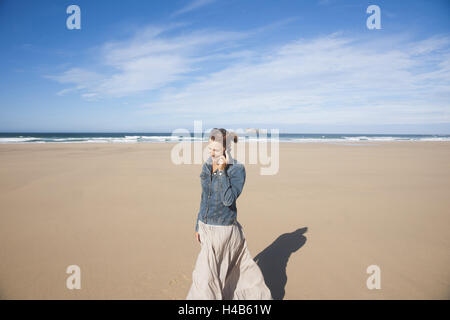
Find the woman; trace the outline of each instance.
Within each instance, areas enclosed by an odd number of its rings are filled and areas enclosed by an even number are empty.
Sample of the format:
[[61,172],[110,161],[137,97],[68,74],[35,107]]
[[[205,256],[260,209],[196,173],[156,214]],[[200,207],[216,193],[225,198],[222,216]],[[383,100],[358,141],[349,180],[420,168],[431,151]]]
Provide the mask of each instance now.
[[186,299],[248,300],[253,299],[272,300],[271,293],[265,283],[261,270],[251,257],[242,227],[236,218],[237,214],[236,201],[242,191],[246,176],[244,165],[231,157],[230,152],[231,141],[237,143],[238,137],[234,134],[223,129],[214,128],[210,134],[208,147],[210,156],[202,166],[201,179],[202,192],[200,208],[195,227],[195,235],[201,246],[201,250],[198,256],[192,276],[192,284]]

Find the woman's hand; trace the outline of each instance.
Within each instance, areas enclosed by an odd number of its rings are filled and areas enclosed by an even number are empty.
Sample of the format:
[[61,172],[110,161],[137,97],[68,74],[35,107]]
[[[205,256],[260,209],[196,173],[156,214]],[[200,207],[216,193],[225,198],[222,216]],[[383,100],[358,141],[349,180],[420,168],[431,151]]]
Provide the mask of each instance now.
[[227,165],[228,161],[227,153],[225,151],[225,156],[220,156],[217,160],[218,170],[224,170],[226,165]]
[[201,241],[200,240],[200,236],[198,232],[195,232],[195,236],[198,242],[200,243]]

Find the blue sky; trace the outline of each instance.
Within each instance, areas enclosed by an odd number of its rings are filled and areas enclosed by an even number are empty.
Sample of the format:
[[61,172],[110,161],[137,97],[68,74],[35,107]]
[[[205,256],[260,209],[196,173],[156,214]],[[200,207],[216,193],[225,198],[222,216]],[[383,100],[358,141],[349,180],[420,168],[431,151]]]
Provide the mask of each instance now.
[[[1,0],[0,5],[0,131],[87,131],[170,132],[178,127],[192,130],[195,120],[203,120],[203,127],[245,128],[249,127],[278,128],[282,132],[329,133],[450,133],[450,1],[375,1],[337,0],[297,1],[193,0],[161,1],[128,0],[124,1]],[[81,30],[70,30],[66,28],[67,8],[72,3],[81,8]],[[369,30],[366,25],[368,5],[377,4],[381,10],[381,30]]]

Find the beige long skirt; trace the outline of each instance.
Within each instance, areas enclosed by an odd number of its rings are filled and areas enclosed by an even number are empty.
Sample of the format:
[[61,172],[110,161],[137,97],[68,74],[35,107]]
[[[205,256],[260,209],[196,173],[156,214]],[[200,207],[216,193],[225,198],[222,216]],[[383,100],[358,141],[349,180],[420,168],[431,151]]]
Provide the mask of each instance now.
[[201,250],[198,256],[192,275],[192,284],[186,298],[188,300],[272,300],[271,293],[265,283],[263,275],[259,267],[252,258],[248,249],[243,229],[239,222],[227,226],[206,224],[199,220],[198,232],[200,236]]

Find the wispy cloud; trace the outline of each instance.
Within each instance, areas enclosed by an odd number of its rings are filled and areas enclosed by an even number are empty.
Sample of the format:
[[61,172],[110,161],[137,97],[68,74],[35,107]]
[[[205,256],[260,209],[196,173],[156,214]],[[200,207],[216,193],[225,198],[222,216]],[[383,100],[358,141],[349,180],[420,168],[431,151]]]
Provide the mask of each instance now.
[[[61,90],[60,94],[76,91],[80,91],[84,97],[88,97],[90,100],[108,97],[122,97],[145,91],[157,90],[167,85],[186,78],[188,74],[201,69],[198,64],[211,59],[226,59],[242,57],[245,53],[241,54],[234,52],[229,54],[220,52],[226,49],[230,49],[239,40],[249,36],[245,32],[195,31],[181,36],[163,37],[164,33],[174,28],[173,26],[165,27],[150,26],[136,33],[130,40],[104,43],[97,51],[99,64],[90,68],[84,67],[71,68],[58,75],[46,75],[45,77],[52,79],[64,84],[74,84],[72,88]],[[103,71],[91,71],[96,68]]]
[[419,41],[401,36],[370,41],[337,33],[306,39],[301,38],[279,45],[255,50],[241,45],[254,33],[250,32],[230,32],[202,30],[176,36],[165,35],[166,28],[151,26],[138,33],[129,41],[103,43],[98,53],[104,65],[88,68],[76,67],[51,78],[73,86],[60,93],[79,92],[86,99],[129,96],[142,92],[155,92],[154,98],[141,105],[141,112],[150,115],[177,115],[184,118],[209,120],[217,119],[218,115],[226,122],[293,123],[323,124],[330,123],[433,123],[450,121],[450,36],[438,35]]
[[172,16],[173,17],[189,12],[195,10],[212,3],[216,1],[217,0],[194,0],[182,8],[173,13]]
[[413,123],[450,121],[450,68],[449,38],[445,36],[431,38],[423,41],[393,44],[378,49],[375,41],[370,47],[358,40],[337,34],[310,39],[294,41],[272,50],[261,52],[250,62],[235,63],[222,70],[210,74],[200,81],[195,81],[180,89],[163,93],[159,100],[147,105],[149,114],[161,114],[169,111],[173,114],[186,114],[193,118],[212,120],[220,114],[224,121],[232,121],[267,123],[360,123]]

